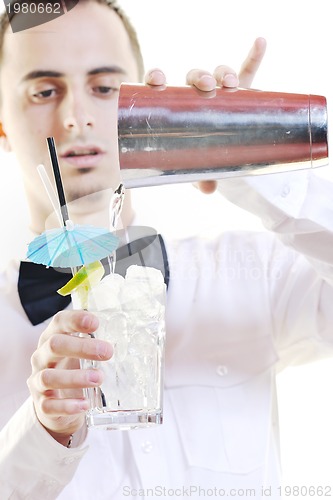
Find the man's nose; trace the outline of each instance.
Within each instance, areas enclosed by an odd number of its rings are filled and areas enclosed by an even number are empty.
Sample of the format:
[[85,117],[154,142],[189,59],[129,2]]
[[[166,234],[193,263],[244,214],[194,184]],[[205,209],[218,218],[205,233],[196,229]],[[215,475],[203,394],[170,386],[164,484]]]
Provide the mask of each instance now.
[[70,132],[81,132],[88,128],[93,128],[95,124],[95,120],[91,109],[89,105],[88,98],[82,94],[76,94],[68,94],[62,103],[62,119],[63,125],[66,130]]

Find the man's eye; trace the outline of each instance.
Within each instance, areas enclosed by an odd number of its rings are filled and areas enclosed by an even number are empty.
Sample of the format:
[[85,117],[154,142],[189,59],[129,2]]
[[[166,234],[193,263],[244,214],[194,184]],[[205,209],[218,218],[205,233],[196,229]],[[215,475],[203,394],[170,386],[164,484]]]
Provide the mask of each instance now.
[[114,87],[108,86],[104,86],[100,85],[102,86],[97,86],[93,87],[93,90],[95,93],[105,95],[105,96],[110,95],[117,91],[118,89]]
[[52,97],[56,94],[56,90],[54,88],[50,88],[52,89],[49,89],[34,93],[33,96],[34,98],[39,99],[46,99]]

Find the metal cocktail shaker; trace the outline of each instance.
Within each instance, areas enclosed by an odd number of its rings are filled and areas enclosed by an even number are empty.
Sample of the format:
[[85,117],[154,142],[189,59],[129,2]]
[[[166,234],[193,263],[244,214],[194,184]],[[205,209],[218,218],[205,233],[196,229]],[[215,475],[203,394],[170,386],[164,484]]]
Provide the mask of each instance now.
[[120,169],[124,185],[128,188],[212,179],[243,175],[262,174],[317,167],[326,165],[328,160],[327,115],[326,100],[324,96],[251,90],[218,88],[211,92],[203,92],[189,86],[181,87],[151,87],[139,84],[121,84],[119,97],[118,128]]

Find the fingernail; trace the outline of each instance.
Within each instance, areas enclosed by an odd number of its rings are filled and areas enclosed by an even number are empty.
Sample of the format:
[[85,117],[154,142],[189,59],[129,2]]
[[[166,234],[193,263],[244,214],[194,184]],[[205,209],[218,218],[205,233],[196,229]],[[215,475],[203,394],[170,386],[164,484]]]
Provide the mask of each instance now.
[[163,85],[165,82],[165,77],[162,71],[158,70],[153,70],[155,71],[150,72],[148,76],[148,83],[152,83],[155,85]]
[[216,84],[216,81],[214,77],[208,74],[205,74],[201,76],[199,80],[203,82],[207,82]]
[[223,78],[223,85],[226,86],[234,87],[238,86],[238,79],[234,74],[230,73],[228,74],[226,74]]
[[214,89],[216,85],[216,81],[215,78],[210,75],[206,74],[208,75],[202,75],[199,80],[197,85],[196,86],[201,88],[203,90],[210,90]]
[[89,381],[93,383],[98,383],[100,382],[100,378],[99,373],[95,370],[91,370],[93,371],[89,371],[88,374]]
[[87,314],[88,315],[84,315],[81,320],[81,324],[82,328],[87,329],[87,330],[97,328],[98,324],[98,322],[97,318],[93,315]]
[[113,350],[111,344],[108,342],[102,342],[97,344],[97,354],[99,358],[103,359],[107,359],[111,357],[113,353]]

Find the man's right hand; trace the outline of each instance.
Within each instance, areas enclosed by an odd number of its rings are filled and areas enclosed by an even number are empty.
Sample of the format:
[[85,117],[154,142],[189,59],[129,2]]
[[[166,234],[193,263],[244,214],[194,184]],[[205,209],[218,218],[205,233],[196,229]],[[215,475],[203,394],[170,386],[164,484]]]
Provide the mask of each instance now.
[[111,359],[113,350],[110,343],[87,336],[83,337],[78,336],[78,333],[91,334],[98,328],[98,317],[86,311],[75,310],[73,311],[63,311],[56,314],[40,338],[38,346],[31,359],[32,373],[27,382],[33,399],[37,418],[50,434],[60,443],[66,446],[71,435],[80,429],[85,421],[85,413],[89,405],[83,394],[83,388],[96,387],[102,383],[103,375],[99,369],[80,370],[79,359],[87,359],[101,361]]

